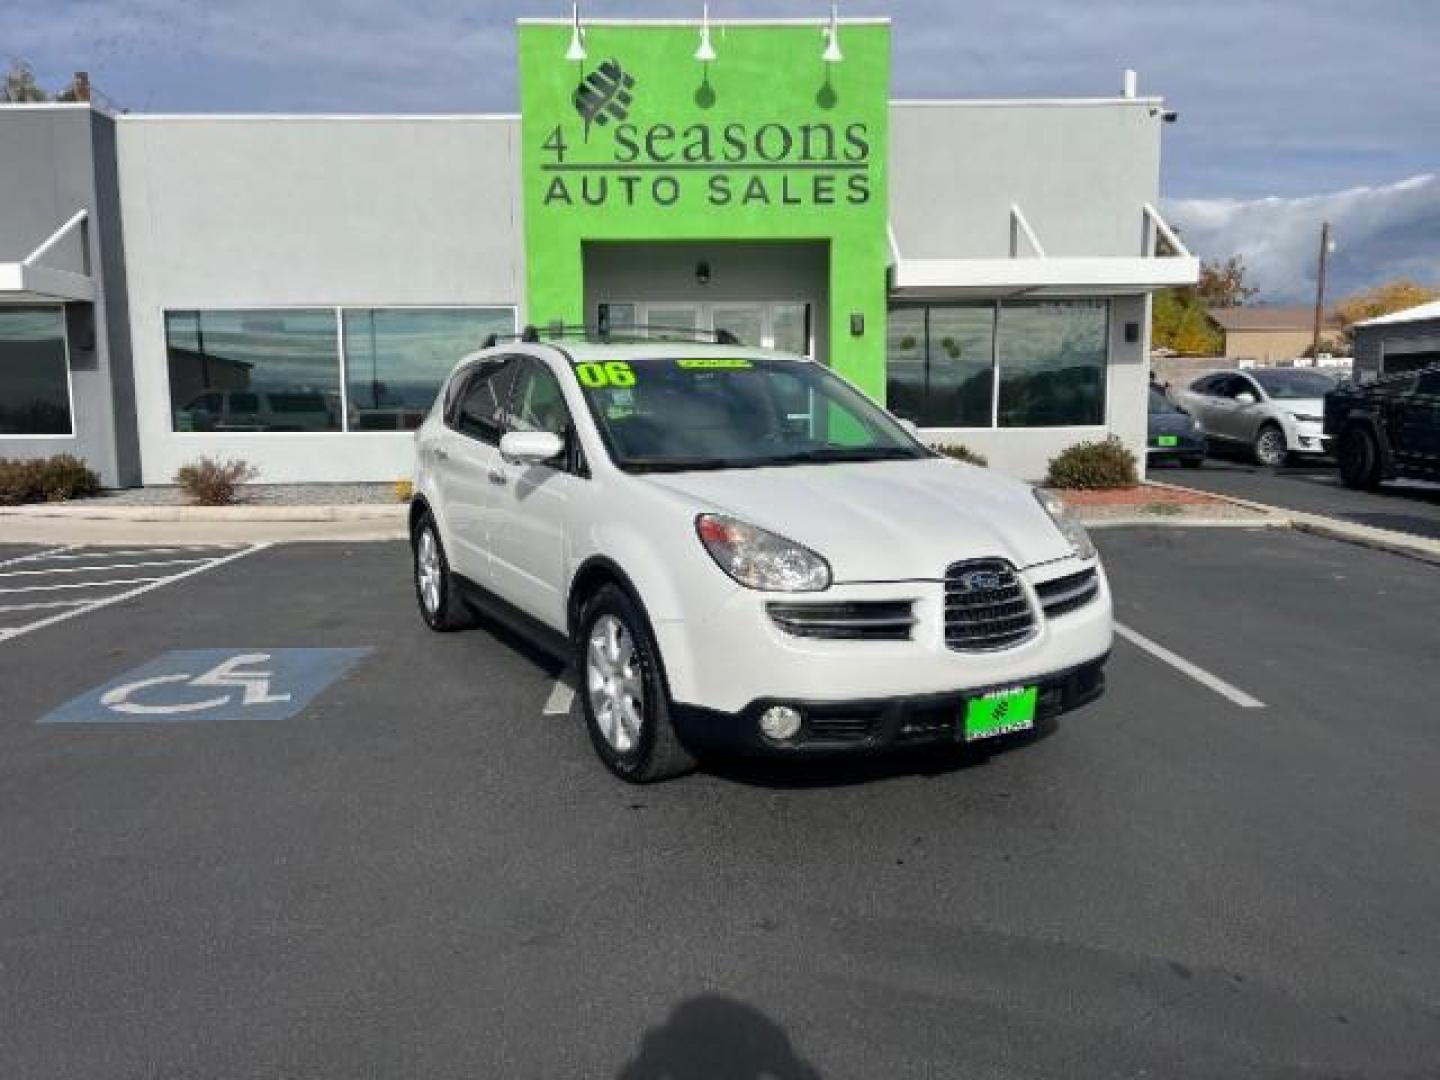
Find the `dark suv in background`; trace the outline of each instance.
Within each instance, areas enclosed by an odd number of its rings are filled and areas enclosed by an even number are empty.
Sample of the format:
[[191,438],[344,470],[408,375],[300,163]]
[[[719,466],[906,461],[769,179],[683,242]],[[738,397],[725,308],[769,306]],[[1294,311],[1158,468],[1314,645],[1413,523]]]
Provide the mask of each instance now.
[[1366,384],[1348,380],[1325,397],[1324,430],[1333,440],[1342,480],[1348,487],[1373,489],[1386,479],[1405,478],[1440,480],[1440,364],[1384,377]]

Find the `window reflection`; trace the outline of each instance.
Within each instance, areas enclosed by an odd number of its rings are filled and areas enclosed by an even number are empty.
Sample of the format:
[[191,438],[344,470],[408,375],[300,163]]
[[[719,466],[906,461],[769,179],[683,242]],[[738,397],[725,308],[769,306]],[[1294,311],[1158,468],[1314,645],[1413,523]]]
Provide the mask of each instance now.
[[1001,305],[999,320],[999,424],[1003,427],[1036,427],[1103,424],[1108,304],[1102,301],[1007,303]]
[[0,435],[67,435],[72,433],[68,380],[64,313],[62,308],[0,307]]
[[349,430],[414,430],[423,420],[445,378],[461,358],[479,349],[490,334],[514,332],[514,315],[510,308],[458,308],[450,309],[350,309],[343,312]]
[[166,313],[166,332],[173,424],[175,431],[338,431],[341,427],[339,361],[333,309],[298,309],[292,310],[196,311]]

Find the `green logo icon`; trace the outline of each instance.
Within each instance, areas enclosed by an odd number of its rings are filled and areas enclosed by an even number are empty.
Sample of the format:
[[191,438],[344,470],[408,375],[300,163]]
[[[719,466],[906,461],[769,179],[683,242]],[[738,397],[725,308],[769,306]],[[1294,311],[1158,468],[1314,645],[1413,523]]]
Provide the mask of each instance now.
[[634,77],[625,71],[615,58],[604,60],[594,71],[586,75],[577,88],[573,97],[574,106],[584,122],[584,138],[588,142],[592,124],[604,126],[612,120],[619,122],[626,120],[633,99]]

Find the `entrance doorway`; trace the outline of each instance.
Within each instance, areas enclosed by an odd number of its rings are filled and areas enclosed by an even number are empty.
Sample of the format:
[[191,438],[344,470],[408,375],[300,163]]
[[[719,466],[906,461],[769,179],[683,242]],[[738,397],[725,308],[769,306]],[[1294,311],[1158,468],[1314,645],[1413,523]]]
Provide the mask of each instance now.
[[623,300],[599,303],[596,324],[614,333],[638,326],[655,331],[673,330],[682,331],[730,332],[743,344],[793,353],[809,358],[815,355],[812,304],[799,300],[769,301],[689,302],[663,301],[651,302]]

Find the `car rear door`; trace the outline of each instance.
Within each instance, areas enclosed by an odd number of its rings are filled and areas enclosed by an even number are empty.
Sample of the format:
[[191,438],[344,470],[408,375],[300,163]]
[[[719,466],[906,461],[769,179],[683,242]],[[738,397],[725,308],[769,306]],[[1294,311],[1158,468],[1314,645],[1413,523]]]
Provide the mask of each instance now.
[[510,430],[551,432],[565,439],[566,452],[554,462],[527,465],[502,461],[491,477],[494,503],[491,590],[522,611],[562,632],[566,625],[566,587],[568,580],[567,526],[573,501],[586,495],[588,481],[564,394],[555,373],[538,357],[526,357],[520,361],[512,395],[508,424]]
[[1225,376],[1216,384],[1210,398],[1209,417],[1206,422],[1207,434],[1232,442],[1248,442],[1252,439],[1249,430],[1255,406],[1246,404],[1237,400],[1237,394],[1248,393],[1259,399],[1259,392],[1249,379],[1237,374]]
[[1418,373],[1408,389],[1395,393],[1386,406],[1392,453],[1401,464],[1431,469],[1440,466],[1440,368],[1431,368]]
[[443,496],[449,544],[448,551],[452,568],[477,584],[491,586],[491,547],[496,485],[492,477],[502,466],[497,444],[505,428],[510,394],[518,365],[515,357],[500,357],[479,363],[463,384],[435,453],[435,466]]

